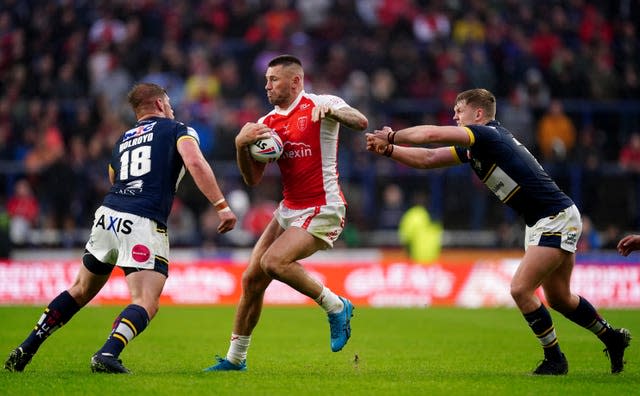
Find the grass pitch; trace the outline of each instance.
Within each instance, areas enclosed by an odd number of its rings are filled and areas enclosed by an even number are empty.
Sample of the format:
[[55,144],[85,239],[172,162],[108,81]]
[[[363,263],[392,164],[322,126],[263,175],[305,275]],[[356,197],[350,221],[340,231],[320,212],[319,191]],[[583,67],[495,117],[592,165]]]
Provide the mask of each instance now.
[[[636,395],[640,387],[640,348],[636,339],[627,351],[625,372],[615,376],[609,373],[609,361],[602,352],[603,346],[591,333],[573,324],[559,314],[552,312],[561,345],[569,361],[569,375],[560,377],[537,377],[529,374],[542,357],[541,348],[516,309],[458,309],[454,308],[390,309],[357,308],[352,323],[352,338],[343,351],[335,353],[330,352],[328,322],[318,307],[266,307],[252,339],[247,372],[205,373],[200,370],[213,363],[213,355],[226,353],[235,307],[174,307],[163,307],[149,327],[125,349],[121,357],[133,375],[91,374],[89,366],[90,356],[104,343],[113,320],[122,307],[86,307],[46,342],[22,374],[0,370],[0,395],[324,395],[537,395]],[[10,351],[24,339],[42,312],[42,307],[0,307],[0,358],[3,362]],[[635,337],[640,337],[640,310],[602,310],[603,315],[616,326],[629,328]]]

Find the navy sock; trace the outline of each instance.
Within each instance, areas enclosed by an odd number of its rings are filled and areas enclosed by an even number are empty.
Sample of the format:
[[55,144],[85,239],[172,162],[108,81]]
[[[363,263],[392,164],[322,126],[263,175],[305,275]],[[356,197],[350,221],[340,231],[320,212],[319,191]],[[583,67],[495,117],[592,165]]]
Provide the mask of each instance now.
[[27,352],[31,353],[35,353],[44,341],[54,332],[67,322],[79,311],[81,307],[66,290],[51,301],[38,321],[33,330],[20,346]]
[[120,314],[116,319],[109,337],[101,349],[96,353],[112,355],[117,358],[124,348],[133,338],[141,333],[147,326],[150,319],[145,309],[139,305],[129,304]]
[[551,360],[560,360],[562,355],[556,335],[551,316],[545,306],[542,303],[539,308],[532,312],[523,315],[525,319],[540,342],[543,348],[545,358]]
[[606,344],[611,341],[611,337],[615,335],[615,333],[610,325],[605,319],[600,316],[596,310],[587,300],[580,296],[579,304],[574,311],[565,315],[565,317],[577,324],[587,329],[596,335],[602,341]]

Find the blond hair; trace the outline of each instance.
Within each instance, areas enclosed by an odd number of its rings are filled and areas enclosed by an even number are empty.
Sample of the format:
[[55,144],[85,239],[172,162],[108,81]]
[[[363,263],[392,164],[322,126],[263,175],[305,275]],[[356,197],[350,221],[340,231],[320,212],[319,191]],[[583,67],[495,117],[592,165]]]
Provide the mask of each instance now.
[[496,100],[494,95],[489,90],[479,88],[464,91],[458,94],[455,101],[457,103],[463,101],[469,106],[482,109],[488,118],[491,120],[495,119],[496,111]]

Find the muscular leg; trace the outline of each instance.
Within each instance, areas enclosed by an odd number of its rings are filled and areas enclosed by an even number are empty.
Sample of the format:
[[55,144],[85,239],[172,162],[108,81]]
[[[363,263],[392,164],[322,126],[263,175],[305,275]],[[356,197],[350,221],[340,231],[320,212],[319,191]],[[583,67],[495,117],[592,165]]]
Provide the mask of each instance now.
[[[517,306],[523,314],[534,311],[540,306],[541,302],[535,294],[536,289],[547,282],[545,292],[547,298],[557,299],[554,302],[570,305],[567,293],[569,289],[568,279],[570,278],[573,265],[572,255],[560,249],[540,246],[529,246],[522,261],[512,279],[511,286],[511,294]],[[560,269],[558,276],[550,276]],[[551,294],[546,294],[548,289]],[[566,285],[562,284],[566,280]],[[577,303],[576,299],[574,307]]]
[[79,270],[74,282],[68,290],[63,292],[54,299],[48,306],[36,326],[36,327],[22,345],[25,349],[35,352],[46,339],[55,331],[70,320],[79,310],[95,297],[102,288],[108,279],[110,275],[110,267],[102,267],[109,270],[107,274],[95,274],[82,265]]
[[297,261],[312,254],[321,248],[324,242],[318,240],[303,230],[295,227],[284,230],[279,226],[276,220],[272,219],[254,248],[247,268],[243,274],[242,282],[243,292],[235,315],[234,334],[245,335],[250,335],[260,317],[265,292],[272,279],[280,280],[303,294],[314,299],[318,297],[322,291],[323,285],[311,277]]
[[8,359],[5,363],[5,369],[12,371],[22,371],[45,340],[54,332],[69,321],[72,317],[98,293],[107,281],[113,267],[99,262],[88,252],[83,257],[83,262],[73,283],[68,290],[62,292],[50,302],[33,329],[19,347],[12,351]]
[[[297,261],[310,255],[324,247],[324,243],[300,228],[294,227],[284,230],[279,225],[276,220],[272,219],[253,249],[249,264],[243,275],[242,282],[243,289],[241,298],[236,311],[233,330],[231,337],[230,346],[225,359],[234,366],[228,368],[222,361],[208,370],[215,371],[220,369],[243,369],[252,332],[259,320],[262,310],[264,294],[272,279],[276,279],[285,283],[301,293],[311,298],[316,299],[323,295],[327,295],[326,301],[322,302],[323,307],[329,304],[329,300],[336,300],[342,308],[342,301],[317,281],[311,277]],[[219,368],[220,364],[227,368]]]
[[322,293],[323,286],[318,281],[311,277],[305,269],[296,261],[311,255],[325,246],[324,242],[314,237],[302,229],[295,227],[286,229],[264,254],[261,259],[260,264],[262,268],[269,276],[286,284],[303,294],[315,300]]
[[[512,280],[511,287],[511,294],[518,307],[543,348],[545,359],[545,363],[537,368],[535,374],[563,374],[567,371],[565,358],[560,349],[551,317],[548,311],[535,294],[536,289],[541,285],[546,284],[550,291],[556,292],[551,295],[555,303],[566,306],[570,305],[570,293],[566,294],[568,283],[563,289],[562,282],[563,277],[553,275],[561,267],[564,271],[558,273],[570,277],[571,268],[570,264],[572,255],[560,249],[540,246],[529,246]],[[559,290],[551,290],[553,286],[557,286]],[[556,285],[548,279],[555,279]],[[551,373],[547,370],[551,365]],[[564,274],[567,270],[568,265],[568,274]],[[547,361],[556,363],[547,363]]]
[[115,320],[112,330],[106,342],[97,353],[110,356],[117,358],[124,348],[132,339],[140,334],[147,326],[149,322],[157,313],[159,304],[159,298],[166,281],[166,276],[158,272],[150,270],[142,270],[129,273],[126,278],[131,297],[131,304],[124,309]]
[[238,304],[236,311],[233,330],[233,334],[249,336],[257,324],[261,314],[263,302],[264,294],[272,279],[260,266],[260,261],[264,253],[273,242],[283,231],[273,218],[257,242],[252,252],[248,266],[244,272],[242,278],[242,295]]

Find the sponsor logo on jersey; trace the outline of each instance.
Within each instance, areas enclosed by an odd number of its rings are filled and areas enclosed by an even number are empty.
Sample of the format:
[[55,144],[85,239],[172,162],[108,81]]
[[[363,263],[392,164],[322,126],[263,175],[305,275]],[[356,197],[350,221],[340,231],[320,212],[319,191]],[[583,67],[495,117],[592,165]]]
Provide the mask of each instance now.
[[99,227],[107,231],[112,231],[116,234],[121,233],[127,235],[132,232],[132,227],[133,222],[132,220],[120,218],[121,217],[101,215],[97,220],[94,227]]
[[151,142],[153,139],[153,133],[149,133],[147,134],[143,134],[143,135],[131,138],[125,141],[119,145],[119,152],[122,152],[130,147],[143,143]]
[[312,156],[312,151],[311,146],[304,143],[298,143],[288,141],[284,143],[284,150],[281,156],[281,158],[291,159],[296,158],[304,158]]
[[126,188],[121,189],[117,191],[118,194],[131,195],[136,195],[142,192],[143,186],[143,180],[134,180],[132,181],[127,183],[125,187]]
[[124,133],[122,141],[124,142],[152,131],[152,130],[157,123],[155,121],[148,124],[144,124],[136,127]]
[[566,242],[568,244],[573,245],[577,244],[578,236],[578,231],[576,227],[569,227],[567,235]]

